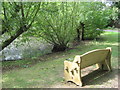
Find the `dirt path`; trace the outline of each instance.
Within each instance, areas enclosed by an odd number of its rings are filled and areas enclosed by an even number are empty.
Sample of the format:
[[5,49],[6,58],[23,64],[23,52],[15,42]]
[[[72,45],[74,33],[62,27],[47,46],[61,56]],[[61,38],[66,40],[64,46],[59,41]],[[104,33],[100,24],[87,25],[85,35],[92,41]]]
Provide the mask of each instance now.
[[120,32],[119,30],[113,30],[107,29],[109,30],[104,30],[102,31],[114,32]]

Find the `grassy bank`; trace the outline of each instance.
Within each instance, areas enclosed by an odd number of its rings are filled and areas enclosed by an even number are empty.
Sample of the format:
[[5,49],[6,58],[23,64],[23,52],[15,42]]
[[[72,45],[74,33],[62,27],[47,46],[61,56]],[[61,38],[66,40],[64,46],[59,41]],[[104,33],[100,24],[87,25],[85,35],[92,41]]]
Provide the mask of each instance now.
[[[95,70],[95,66],[93,66],[82,71],[83,75],[83,76],[88,77],[86,76],[90,77],[90,75],[95,78],[95,73],[97,72],[97,76],[96,77],[99,79],[92,79],[92,83],[90,82],[88,78],[88,81],[85,86],[82,86],[86,88],[106,87],[110,87],[114,88],[115,87],[117,88],[118,79],[117,77],[118,59],[118,33],[116,32],[105,32],[105,33],[101,35],[100,39],[92,41],[87,41],[83,42],[79,45],[74,47],[74,49],[71,49],[64,52],[55,53],[46,55],[39,57],[36,59],[28,59],[17,61],[13,61],[3,62],[3,70],[4,68],[2,83],[3,84],[3,88],[33,88],[52,87],[56,87],[56,88],[66,87],[73,88],[71,87],[81,88],[79,87],[78,87],[73,84],[66,84],[64,83],[63,68],[63,63],[65,59],[73,59],[75,55],[79,55],[91,50],[100,48],[99,49],[108,47],[112,47],[112,64],[113,72],[109,72],[104,75],[103,76],[103,72],[99,73],[100,72],[95,71],[95,72],[90,70]],[[90,71],[91,72],[91,74],[87,75]]]

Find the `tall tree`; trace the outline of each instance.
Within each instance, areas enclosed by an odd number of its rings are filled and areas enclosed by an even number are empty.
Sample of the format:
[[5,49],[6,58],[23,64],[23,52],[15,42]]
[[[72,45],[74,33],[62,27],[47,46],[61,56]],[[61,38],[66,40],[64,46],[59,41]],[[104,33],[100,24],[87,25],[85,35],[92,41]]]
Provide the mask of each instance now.
[[78,21],[76,14],[76,8],[77,10],[76,3],[60,2],[56,2],[48,3],[48,2],[42,6],[42,9],[40,13],[41,13],[41,17],[37,17],[39,18],[35,25],[36,30],[32,32],[36,35],[35,31],[36,32],[37,32],[38,37],[41,37],[45,40],[53,45],[53,50],[51,51],[55,52],[59,51],[63,51],[68,47],[68,43],[73,40],[76,34],[75,29],[78,23],[77,21]]
[[89,39],[93,39],[97,37],[102,31],[96,30],[97,28],[102,29],[108,24],[108,20],[109,20],[112,13],[111,14],[111,10],[108,6],[107,8],[106,5],[100,2],[83,2],[79,3],[79,7],[78,5],[79,10],[80,11],[78,11],[80,15],[79,19],[80,17],[80,25],[79,32],[81,32],[81,35],[80,33],[77,35],[81,36],[81,40]]
[[[41,37],[45,40],[53,45],[53,52],[60,51],[64,51],[68,46],[70,41],[71,42],[76,36],[79,39],[77,40],[83,39],[81,40],[89,39],[93,39],[100,35],[102,31],[98,30],[95,29],[100,28],[100,29],[104,28],[107,24],[111,13],[108,7],[107,9],[104,3],[98,2],[77,2],[72,3],[68,2],[55,2],[49,3],[51,2],[45,2],[42,6],[42,8],[39,13],[40,13],[36,19],[37,19],[34,24],[32,30],[31,29],[29,33],[30,33],[35,36],[40,37]],[[77,31],[76,29],[77,27]]]
[[2,2],[2,28],[1,34],[2,42],[0,45],[0,47],[2,47],[2,49],[0,49],[0,51],[4,49],[6,47],[11,43],[18,37],[25,32],[29,30],[29,29],[32,25],[36,16],[37,16],[37,14],[40,9],[41,2],[37,3],[39,2],[36,3],[30,2],[25,3],[27,2]]
[[[97,28],[102,29],[107,25],[109,18],[111,15],[111,10],[105,6],[106,5],[100,2],[57,2],[46,2],[42,3],[42,5],[40,11],[38,7],[39,6],[41,5],[37,3],[31,3],[34,5],[23,3],[18,3],[16,4],[20,5],[20,10],[18,9],[13,18],[7,21],[8,24],[5,25],[5,27],[9,28],[13,28],[5,31],[12,30],[12,33],[7,33],[14,36],[14,34],[16,35],[17,30],[19,30],[18,26],[19,28],[20,26],[23,30],[21,30],[18,32],[22,31],[22,33],[16,36],[22,35],[21,34],[25,31],[28,36],[30,35],[34,36],[41,37],[49,43],[51,43],[53,46],[53,52],[59,51],[63,51],[68,47],[70,42],[76,37],[79,39],[77,40],[93,39],[100,35],[102,31],[98,30],[96,30]],[[30,24],[31,27],[30,21],[31,22],[32,22],[32,27],[24,30],[24,28]],[[5,14],[3,19],[5,19],[6,15]],[[21,10],[21,5],[24,8],[22,9]],[[8,21],[10,21],[13,23],[8,23]],[[36,16],[37,12],[39,14]],[[36,10],[36,14],[34,13]],[[9,14],[12,16],[10,12]],[[34,21],[36,22],[33,23],[33,20]],[[3,10],[3,11],[7,12],[4,10]],[[35,16],[34,17],[34,18],[31,17]],[[13,4],[12,7],[14,6]],[[7,8],[6,6],[5,9]],[[14,22],[16,21],[17,23]],[[13,27],[8,27],[11,26]],[[76,29],[77,27],[77,31]]]

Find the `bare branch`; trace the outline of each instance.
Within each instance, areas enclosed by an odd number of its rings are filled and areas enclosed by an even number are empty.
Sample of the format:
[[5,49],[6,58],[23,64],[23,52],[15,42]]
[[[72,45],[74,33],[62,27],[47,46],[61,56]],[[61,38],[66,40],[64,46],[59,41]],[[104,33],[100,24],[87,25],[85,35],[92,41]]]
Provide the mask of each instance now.
[[22,17],[24,20],[24,12],[23,3],[21,1],[21,11]]
[[38,4],[38,7],[33,18],[32,18],[31,22],[28,26],[28,28],[31,27],[32,23],[33,23],[36,16],[40,8],[41,2]]
[[28,17],[30,10],[30,9],[32,5],[32,2],[29,6],[29,8],[26,14],[26,19]]
[[4,5],[4,2],[2,3],[4,14],[5,19],[7,20],[6,9]]

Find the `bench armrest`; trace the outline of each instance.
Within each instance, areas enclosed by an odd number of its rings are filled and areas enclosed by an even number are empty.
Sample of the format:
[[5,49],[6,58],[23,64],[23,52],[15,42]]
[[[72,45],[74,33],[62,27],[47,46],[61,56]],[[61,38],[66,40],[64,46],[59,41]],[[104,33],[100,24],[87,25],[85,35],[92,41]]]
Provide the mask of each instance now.
[[81,61],[81,56],[80,55],[76,55],[74,58],[74,61],[72,62],[76,63],[80,63]]
[[77,63],[68,61],[64,61],[64,70],[71,71],[75,69],[75,68],[79,68]]

